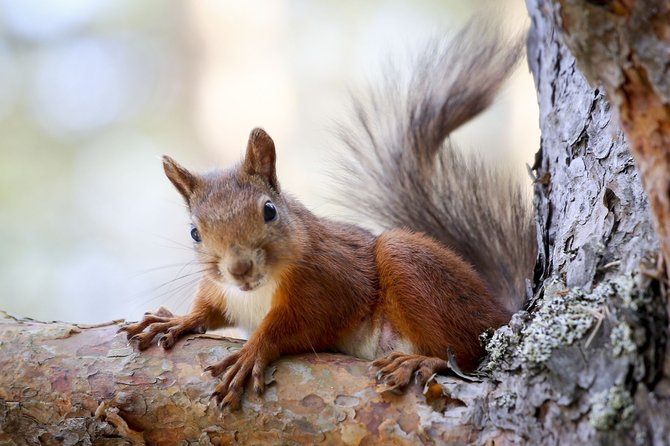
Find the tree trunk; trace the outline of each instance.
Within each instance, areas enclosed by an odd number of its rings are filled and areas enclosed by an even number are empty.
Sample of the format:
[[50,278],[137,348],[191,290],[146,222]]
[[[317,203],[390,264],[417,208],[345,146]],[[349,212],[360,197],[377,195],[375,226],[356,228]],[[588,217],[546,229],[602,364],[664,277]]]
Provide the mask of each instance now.
[[[500,383],[488,398],[496,403],[488,413],[492,425],[507,431],[510,438],[531,444],[666,444],[670,443],[670,383],[662,368],[666,355],[667,320],[663,274],[657,274],[659,244],[651,222],[648,202],[628,146],[628,140],[644,145],[638,138],[649,129],[636,129],[646,121],[632,119],[626,124],[627,139],[601,87],[589,85],[563,41],[561,26],[572,29],[579,20],[593,19],[592,10],[606,4],[613,8],[635,1],[583,1],[527,0],[532,23],[529,39],[528,61],[535,78],[540,107],[541,145],[534,165],[540,248],[536,299],[529,305],[528,312],[517,314],[510,325],[498,331],[488,345],[493,375]],[[594,59],[609,43],[592,23],[584,28],[599,37],[587,41],[575,33],[574,42]],[[668,58],[651,45],[641,45],[642,59],[665,64]],[[658,103],[641,96],[627,98],[640,106],[659,108]],[[659,30],[651,26],[637,30],[651,35]],[[613,72],[600,67],[597,72],[607,77]],[[667,76],[656,81],[669,87]],[[646,189],[659,187],[657,180]],[[661,195],[668,192],[667,188],[655,192]],[[616,26],[629,26],[624,20]],[[667,237],[659,225],[661,237]]]
[[630,140],[630,146],[650,200],[662,251],[666,259],[670,257],[670,84],[668,80],[670,53],[670,1],[664,0],[605,1],[561,0],[553,3],[560,5],[558,18],[564,40],[576,57],[578,65],[592,84],[598,82],[603,84],[609,99],[616,107],[622,126]]
[[534,300],[507,325],[493,334],[488,343],[489,360],[485,367],[492,377],[481,384],[439,377],[424,392],[414,388],[404,397],[377,394],[366,362],[343,356],[323,354],[284,358],[277,363],[275,382],[261,398],[247,393],[241,412],[222,414],[207,401],[216,380],[201,375],[202,366],[220,359],[240,344],[203,335],[190,338],[168,353],[154,347],[140,356],[126,346],[125,335],[114,335],[115,325],[91,328],[6,319],[0,321],[0,444],[98,444],[261,443],[403,443],[670,444],[670,356],[666,350],[668,327],[665,273],[660,267],[660,252],[670,259],[670,159],[667,148],[670,143],[670,79],[667,72],[670,34],[668,1],[632,0],[527,0],[532,21],[528,57],[538,92],[542,138],[534,167],[539,249]]

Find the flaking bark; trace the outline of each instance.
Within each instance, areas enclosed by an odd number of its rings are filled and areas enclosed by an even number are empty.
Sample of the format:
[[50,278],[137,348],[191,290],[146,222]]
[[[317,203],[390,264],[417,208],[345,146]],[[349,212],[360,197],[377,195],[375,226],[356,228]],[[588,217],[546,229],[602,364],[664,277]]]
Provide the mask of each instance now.
[[612,0],[608,1],[558,0],[561,32],[566,43],[575,57],[579,67],[593,85],[602,85],[605,89],[609,100],[615,107],[622,126],[627,136],[650,202],[662,251],[666,259],[670,259],[670,85],[668,81],[670,53],[670,2],[666,0]]
[[207,444],[261,443],[390,444],[670,444],[670,357],[666,349],[668,324],[664,276],[654,275],[661,249],[668,259],[668,180],[668,105],[670,78],[667,74],[668,48],[668,1],[527,0],[532,23],[528,54],[538,93],[542,139],[533,169],[540,249],[534,300],[507,325],[496,332],[488,342],[489,359],[485,365],[494,379],[472,384],[455,378],[440,378],[427,390],[429,405],[418,388],[403,396],[377,395],[368,363],[343,356],[320,354],[281,359],[265,397],[248,395],[241,412],[221,414],[207,399],[217,380],[200,374],[203,366],[221,358],[240,343],[204,336],[190,338],[168,353],[155,348],[139,355],[127,347],[124,335],[115,335],[116,325],[88,328],[62,323],[47,324],[3,318],[0,325],[0,443],[15,444],[178,444],[185,442]]
[[[560,5],[558,19],[564,40],[575,56],[579,66],[593,85],[603,85],[609,99],[614,105],[622,127],[625,132],[646,192],[648,196],[665,265],[659,262],[655,274],[668,278],[667,262],[670,257],[670,28],[670,0],[635,0],[598,2],[578,0],[561,0],[555,3]],[[670,376],[670,348],[665,352],[664,379]],[[666,314],[670,312],[670,301],[666,301]]]
[[[491,424],[505,431],[509,440],[526,444],[668,444],[670,437],[670,398],[667,373],[663,369],[667,332],[666,298],[662,275],[655,274],[660,245],[652,224],[649,203],[628,144],[634,134],[620,125],[615,101],[597,84],[590,85],[565,42],[561,25],[573,5],[568,26],[591,17],[594,8],[635,2],[527,0],[532,25],[527,55],[538,93],[542,138],[533,168],[540,251],[534,297],[527,310],[516,315],[510,325],[497,331],[488,346],[493,376],[501,382],[488,398],[496,403],[487,413]],[[603,36],[586,41],[582,35],[574,41],[597,59],[607,38]],[[668,60],[651,47],[644,57]],[[655,32],[654,27],[638,28],[639,36]],[[658,78],[667,90],[670,79]],[[591,22],[591,31],[597,36],[598,28]],[[611,74],[599,67],[598,76]],[[626,20],[617,25],[628,26]]]
[[442,385],[434,383],[426,389],[429,402],[416,385],[404,396],[377,394],[373,372],[368,362],[345,356],[323,353],[282,358],[267,372],[266,381],[271,383],[262,398],[247,392],[241,411],[236,412],[222,411],[208,398],[218,380],[202,373],[202,369],[240,347],[242,342],[216,336],[197,335],[179,343],[169,353],[155,346],[140,354],[127,345],[125,333],[116,334],[118,323],[111,323],[89,328],[65,323],[44,323],[28,320],[17,320],[5,315],[0,322],[0,444],[16,445],[131,444],[167,445],[190,444],[212,445],[235,444],[396,444],[439,443],[462,444],[474,441],[477,437],[471,426],[461,424],[462,415],[479,406],[474,400],[485,397],[489,383],[463,387],[457,379],[440,380],[452,390],[444,396]]

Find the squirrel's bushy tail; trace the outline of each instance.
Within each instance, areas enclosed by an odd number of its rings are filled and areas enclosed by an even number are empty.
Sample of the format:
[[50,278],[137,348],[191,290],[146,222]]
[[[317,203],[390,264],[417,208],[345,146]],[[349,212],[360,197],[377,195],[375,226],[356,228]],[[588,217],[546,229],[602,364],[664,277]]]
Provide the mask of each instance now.
[[480,156],[463,154],[447,139],[451,132],[489,106],[501,85],[520,59],[523,47],[521,39],[514,43],[502,38],[494,25],[476,18],[448,42],[435,42],[415,61],[406,83],[400,82],[402,73],[390,74],[382,86],[354,99],[355,118],[352,124],[341,127],[340,136],[351,153],[344,162],[345,174],[341,181],[347,206],[383,228],[402,227],[428,234],[455,250],[480,273],[492,294],[511,311],[519,310],[525,299],[525,278],[531,278],[535,257],[535,240],[531,202],[518,179],[505,170],[498,168]]

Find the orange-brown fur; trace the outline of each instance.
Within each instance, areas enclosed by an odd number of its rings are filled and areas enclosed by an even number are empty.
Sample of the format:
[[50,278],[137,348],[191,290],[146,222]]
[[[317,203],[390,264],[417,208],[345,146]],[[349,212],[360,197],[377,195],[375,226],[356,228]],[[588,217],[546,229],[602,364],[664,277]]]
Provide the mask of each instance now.
[[273,344],[283,353],[296,353],[316,350],[321,351],[332,348],[341,333],[354,326],[357,320],[370,312],[377,293],[374,264],[368,250],[373,240],[372,235],[358,228],[320,220],[300,206],[293,209],[301,221],[313,230],[305,241],[305,255],[282,274],[278,291],[274,298],[272,309],[256,333],[267,343]]
[[[124,328],[141,349],[147,348],[156,335],[164,334],[159,343],[170,349],[181,335],[232,325],[227,312],[225,285],[229,282],[243,287],[251,277],[271,278],[277,282],[269,310],[242,350],[207,368],[214,376],[226,373],[214,393],[221,404],[238,407],[245,382],[251,376],[257,393],[263,391],[263,369],[282,354],[332,350],[369,320],[371,329],[362,336],[383,333],[376,342],[388,344],[391,349],[408,342],[415,357],[403,356],[390,363],[380,363],[404,376],[416,369],[438,369],[443,366],[451,346],[462,369],[473,370],[483,353],[478,337],[483,331],[505,324],[511,314],[497,305],[474,270],[457,255],[428,236],[400,229],[387,231],[376,237],[362,228],[316,217],[293,198],[281,195],[274,171],[274,143],[261,129],[252,131],[245,161],[231,170],[198,176],[192,174],[169,158],[165,160],[166,173],[186,200],[202,239],[196,248],[206,269],[190,313],[184,316],[174,316],[166,310],[146,315],[143,321]],[[243,279],[228,277],[224,269],[240,259],[254,259],[253,267]],[[278,209],[277,221],[265,222],[257,206],[266,199],[272,199]],[[249,166],[252,160],[264,157],[271,166]],[[427,357],[441,358],[438,362]]]
[[432,357],[447,358],[449,346],[453,350],[459,366],[466,371],[473,370],[484,353],[478,335],[491,328],[496,328],[506,323],[512,315],[491,297],[478,274],[456,254],[444,246],[424,235],[401,230],[390,230],[381,234],[376,241],[374,249],[379,276],[382,300],[381,310],[402,335],[410,340],[419,354]]
[[191,173],[168,157],[163,158],[166,175],[186,201],[194,227],[192,233],[198,258],[205,271],[190,314],[176,317],[164,308],[124,328],[143,350],[157,337],[164,348],[171,348],[183,334],[240,323],[253,332],[243,348],[207,368],[214,376],[224,374],[213,395],[220,404],[239,408],[245,383],[250,379],[256,392],[264,391],[263,369],[282,354],[329,350],[337,350],[369,359],[379,368],[380,390],[401,390],[414,375],[420,382],[449,367],[449,351],[461,369],[473,371],[483,354],[478,335],[506,323],[525,298],[525,280],[533,265],[535,249],[531,215],[519,184],[481,160],[465,158],[446,140],[453,130],[485,109],[521,55],[521,41],[508,47],[486,22],[473,22],[456,36],[451,44],[433,46],[419,59],[408,85],[402,88],[393,75],[381,90],[372,90],[368,106],[357,101],[355,112],[356,122],[340,135],[352,154],[341,178],[348,191],[345,203],[387,230],[377,237],[362,228],[317,217],[281,190],[275,168],[276,154],[273,140],[261,129],[252,130],[243,162],[231,168],[200,175]]

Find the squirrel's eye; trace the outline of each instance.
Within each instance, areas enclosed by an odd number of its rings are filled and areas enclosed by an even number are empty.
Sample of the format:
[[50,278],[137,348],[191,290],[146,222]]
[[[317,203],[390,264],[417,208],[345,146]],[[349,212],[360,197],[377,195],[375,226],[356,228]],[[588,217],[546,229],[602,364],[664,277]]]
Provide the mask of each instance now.
[[264,205],[264,210],[263,208],[264,216],[264,220],[265,222],[269,222],[273,220],[277,217],[277,211],[275,206],[271,201],[267,201]]
[[193,224],[191,228],[190,234],[192,238],[196,243],[200,243],[202,241],[201,238],[200,234],[197,228],[196,228]]

